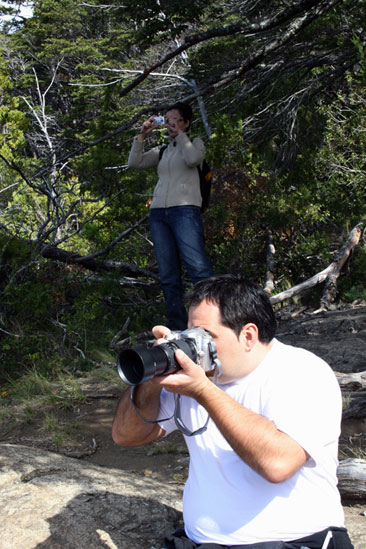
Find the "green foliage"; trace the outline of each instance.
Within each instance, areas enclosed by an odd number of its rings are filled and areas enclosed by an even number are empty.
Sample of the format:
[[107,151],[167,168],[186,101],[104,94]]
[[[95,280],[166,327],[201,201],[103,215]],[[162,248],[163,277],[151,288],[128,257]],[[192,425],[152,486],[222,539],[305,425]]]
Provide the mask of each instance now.
[[[50,378],[66,370],[84,370],[106,350],[114,336],[129,319],[128,330],[131,335],[164,321],[164,309],[160,287],[121,286],[119,272],[107,276],[41,259],[40,250],[52,245],[79,255],[99,254],[101,258],[148,268],[156,265],[146,223],[109,249],[109,244],[147,214],[146,206],[156,182],[156,170],[126,170],[130,142],[142,119],[133,119],[143,110],[147,115],[173,99],[184,98],[190,93],[180,79],[195,80],[201,89],[213,133],[206,152],[216,178],[211,207],[204,215],[208,248],[216,272],[245,271],[262,284],[266,271],[266,238],[270,229],[275,247],[276,290],[285,289],[324,268],[352,225],[365,218],[365,49],[360,26],[365,9],[347,0],[319,18],[315,18],[290,42],[279,48],[277,41],[291,27],[291,20],[264,32],[242,32],[296,5],[278,1],[241,4],[233,0],[223,3],[216,0],[174,1],[127,0],[123,3],[98,0],[91,5],[74,0],[34,0],[34,16],[6,35],[0,61],[0,153],[3,157],[0,179],[0,278],[1,304],[0,360],[5,367],[4,377],[20,375],[25,369]],[[349,278],[341,277],[339,288],[343,299],[364,294],[362,256],[357,250]],[[215,35],[159,67],[159,61],[187,38],[214,29]],[[152,69],[177,77],[176,81],[154,77],[126,93],[136,74],[125,71]],[[257,55],[260,62],[241,69]],[[269,56],[263,51],[275,41],[275,46]],[[227,35],[228,24],[239,30]],[[343,71],[352,66],[345,81]],[[196,124],[193,133],[204,133]],[[155,136],[146,147],[160,140]]]
[[[334,179],[322,182],[319,173],[320,159],[324,159],[324,173],[330,174],[330,164],[335,164],[342,156],[341,151],[346,153],[349,142],[349,125],[344,124],[328,134],[317,156],[310,156],[310,146],[298,160],[295,169],[281,177],[275,177],[265,165],[261,154],[245,146],[240,130],[241,121],[224,117],[216,123],[216,131],[210,143],[209,154],[211,161],[226,168],[217,169],[218,183],[214,186],[213,203],[206,215],[208,230],[209,249],[217,271],[234,270],[244,270],[263,284],[266,269],[265,248],[268,228],[271,232],[276,250],[275,261],[275,275],[278,282],[276,290],[280,291],[306,279],[325,267],[331,261],[331,253],[336,250],[334,242],[341,244],[345,234],[343,230],[337,237],[337,225],[350,230],[353,225],[343,226],[346,218],[353,224],[365,217],[364,203],[365,191],[361,166],[364,161],[363,152],[358,148],[359,162],[353,161],[353,166],[359,165],[358,177],[354,170],[348,170],[354,179],[353,186],[341,176],[336,184],[344,189],[341,194],[343,202],[339,205],[340,188],[335,188]],[[356,128],[363,115],[359,110],[348,119]],[[340,173],[348,168],[343,157]],[[331,119],[332,111],[328,107],[328,124]],[[363,133],[357,132],[358,144]],[[360,272],[352,279],[354,284]],[[344,136],[343,141],[339,138],[339,132]],[[358,150],[352,144],[350,149]],[[337,141],[339,150],[334,147]],[[333,149],[328,146],[332,141]]]
[[366,216],[366,179],[365,175],[366,151],[366,139],[363,129],[366,125],[366,106],[365,95],[366,87],[357,85],[350,77],[349,82],[350,89],[348,94],[339,93],[337,99],[332,106],[322,108],[327,117],[327,126],[323,146],[317,158],[316,165],[317,186],[316,191],[318,200],[322,202],[323,211],[327,213],[329,220],[338,224],[342,224],[346,218],[349,224],[353,225]]
[[[8,63],[3,56],[3,50],[0,48],[0,88],[1,92],[0,99],[0,161],[1,170],[0,191],[9,186],[12,190],[16,187],[19,177],[14,177],[14,173],[9,169],[9,165],[17,159],[17,153],[26,145],[25,134],[28,128],[28,123],[26,118],[19,108],[19,100],[14,93],[14,86],[10,78],[10,72],[8,67]],[[7,192],[6,197],[11,196],[11,192]]]
[[347,271],[344,276],[341,277],[339,282],[338,289],[339,299],[343,301],[352,303],[356,300],[361,300],[366,301],[366,282],[364,274],[366,267],[366,249],[364,246],[358,248],[352,257]]
[[13,378],[27,371],[33,371],[52,379],[64,371],[83,371],[94,367],[94,360],[100,361],[100,349],[108,349],[110,342],[129,318],[129,330],[138,332],[152,326],[155,315],[155,323],[161,323],[163,304],[159,297],[160,289],[156,288],[145,296],[136,290],[120,289],[119,282],[112,277],[105,277],[104,281],[100,281],[85,283],[83,270],[76,267],[59,265],[45,261],[33,269],[29,269],[19,282],[3,290],[2,309],[2,325],[7,329],[0,331],[0,358],[2,366],[1,381]]
[[[243,270],[263,285],[266,269],[266,243],[268,231],[270,228],[276,252],[275,257],[275,275],[278,282],[278,291],[307,278],[323,268],[329,259],[329,233],[327,227],[319,224],[317,207],[298,191],[289,194],[283,181],[275,178],[271,179],[253,174],[249,165],[247,171],[235,172],[225,171],[215,189],[213,199],[213,205],[207,213],[208,236],[211,255],[214,259],[215,267],[218,272],[224,272],[228,270]],[[230,178],[235,175],[235,187],[230,184]]]
[[215,122],[215,130],[210,138],[209,156],[215,162],[215,166],[220,167],[227,164],[231,165],[240,166],[245,162],[245,158],[247,154],[247,149],[242,130],[242,120],[238,117],[230,117],[224,114],[225,115],[218,116]]
[[208,0],[173,0],[162,3],[156,0],[127,0],[125,3],[125,12],[127,16],[132,17],[136,24],[136,43],[144,45],[150,45],[154,42],[178,37],[188,28],[189,24],[198,21],[204,10],[211,2]]

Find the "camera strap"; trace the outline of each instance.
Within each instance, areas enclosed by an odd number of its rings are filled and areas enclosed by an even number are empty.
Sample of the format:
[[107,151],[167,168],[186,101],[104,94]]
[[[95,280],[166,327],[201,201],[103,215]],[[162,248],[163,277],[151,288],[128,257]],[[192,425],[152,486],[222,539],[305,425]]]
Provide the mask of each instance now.
[[138,385],[133,385],[135,386],[131,386],[130,396],[130,400],[134,409],[141,419],[147,423],[152,424],[154,424],[170,420],[174,417],[174,412],[170,417],[162,419],[152,420],[151,420],[145,417],[140,411],[137,407],[134,401],[134,396],[135,390]]
[[175,395],[175,402],[174,419],[176,424],[178,428],[184,435],[189,437],[194,436],[201,434],[206,431],[209,419],[209,415],[207,415],[206,421],[204,425],[198,429],[194,431],[190,431],[185,425],[181,419],[180,410],[181,395]]
[[130,398],[132,405],[134,409],[141,419],[147,423],[151,424],[155,424],[171,420],[174,416],[174,420],[178,429],[186,436],[195,436],[203,433],[207,428],[209,418],[208,414],[205,424],[200,428],[194,431],[190,431],[185,425],[182,420],[180,415],[181,413],[180,405],[181,399],[181,394],[174,394],[174,398],[175,404],[174,412],[171,417],[155,420],[151,420],[145,417],[140,411],[137,407],[134,401],[134,393],[137,386],[132,386],[130,393]]

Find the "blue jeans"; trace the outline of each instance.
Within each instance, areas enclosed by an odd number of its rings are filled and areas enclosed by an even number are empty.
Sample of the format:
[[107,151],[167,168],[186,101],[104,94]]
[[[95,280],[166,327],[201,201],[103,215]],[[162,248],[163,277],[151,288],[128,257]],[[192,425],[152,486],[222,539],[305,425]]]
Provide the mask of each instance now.
[[150,231],[158,264],[160,277],[165,301],[168,328],[175,330],[184,330],[187,326],[187,315],[184,305],[184,290],[181,275],[181,257],[193,284],[201,280],[214,275],[209,259],[205,251],[204,231],[199,206],[177,206],[168,208],[156,208],[150,209]]

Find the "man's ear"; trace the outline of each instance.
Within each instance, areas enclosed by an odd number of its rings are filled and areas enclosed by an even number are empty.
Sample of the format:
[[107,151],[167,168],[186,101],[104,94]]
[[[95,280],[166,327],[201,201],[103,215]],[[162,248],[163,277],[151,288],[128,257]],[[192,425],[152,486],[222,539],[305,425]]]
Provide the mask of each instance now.
[[244,325],[242,329],[239,337],[241,343],[245,346],[245,351],[250,352],[255,345],[259,340],[258,327],[253,323],[249,323]]

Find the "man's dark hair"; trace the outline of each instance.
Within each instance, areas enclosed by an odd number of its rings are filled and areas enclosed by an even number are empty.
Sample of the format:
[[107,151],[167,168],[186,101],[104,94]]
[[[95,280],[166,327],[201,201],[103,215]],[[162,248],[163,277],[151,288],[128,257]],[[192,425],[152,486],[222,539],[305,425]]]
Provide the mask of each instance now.
[[262,288],[243,275],[236,275],[228,274],[213,277],[200,281],[194,286],[187,296],[187,300],[190,307],[199,305],[204,300],[217,304],[219,308],[221,316],[221,323],[234,331],[238,337],[244,325],[250,323],[254,323],[258,329],[258,337],[260,342],[264,343],[268,343],[275,337],[277,324],[275,317],[269,298]]
[[188,121],[190,122],[192,121],[193,115],[192,109],[189,105],[182,102],[178,102],[169,106],[166,110],[166,112],[170,111],[171,110],[178,110],[178,111],[186,123]]

